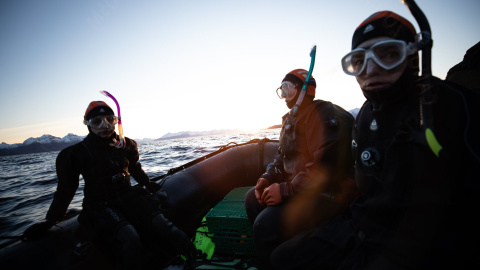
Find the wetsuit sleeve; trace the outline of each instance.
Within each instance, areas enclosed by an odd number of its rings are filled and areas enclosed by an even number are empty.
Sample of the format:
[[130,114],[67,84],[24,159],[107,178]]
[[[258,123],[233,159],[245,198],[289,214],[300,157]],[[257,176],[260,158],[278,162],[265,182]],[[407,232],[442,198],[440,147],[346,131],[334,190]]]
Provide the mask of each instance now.
[[294,177],[290,183],[281,183],[282,196],[286,199],[301,190],[307,185],[310,186],[321,185],[333,193],[341,193],[342,191],[339,182],[349,178],[353,179],[353,159],[351,153],[351,137],[354,119],[348,112],[335,108],[335,105],[328,103],[328,105],[318,105],[315,111],[306,116],[305,127],[305,136],[309,152],[312,153],[313,159],[306,163],[304,168]]
[[58,181],[56,191],[55,191],[53,200],[47,213],[46,218],[48,221],[55,222],[62,220],[74,196],[79,185],[79,181],[81,161],[78,156],[75,155],[74,147],[72,146],[61,151],[57,157],[56,162],[56,169]]
[[148,176],[142,168],[141,164],[139,161],[139,153],[138,149],[137,144],[134,140],[127,138],[128,139],[127,146],[127,157],[129,161],[129,165],[128,168],[129,172],[138,183],[143,186],[147,184],[150,180]]
[[269,184],[281,182],[284,177],[283,164],[283,157],[281,153],[281,149],[279,148],[277,153],[275,157],[274,156],[274,161],[267,166],[266,171],[261,177],[267,179],[269,182]]

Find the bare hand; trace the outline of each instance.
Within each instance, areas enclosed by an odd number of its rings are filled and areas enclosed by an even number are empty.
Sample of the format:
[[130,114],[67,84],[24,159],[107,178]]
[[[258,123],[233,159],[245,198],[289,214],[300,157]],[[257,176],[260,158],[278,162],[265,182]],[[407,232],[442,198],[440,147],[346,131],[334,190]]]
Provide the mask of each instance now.
[[282,200],[280,189],[280,184],[276,183],[274,183],[265,189],[261,198],[264,203],[269,206],[281,204]]
[[265,205],[265,203],[261,199],[264,192],[264,189],[268,187],[269,184],[267,179],[263,178],[259,178],[255,187],[255,194],[256,198],[261,205]]

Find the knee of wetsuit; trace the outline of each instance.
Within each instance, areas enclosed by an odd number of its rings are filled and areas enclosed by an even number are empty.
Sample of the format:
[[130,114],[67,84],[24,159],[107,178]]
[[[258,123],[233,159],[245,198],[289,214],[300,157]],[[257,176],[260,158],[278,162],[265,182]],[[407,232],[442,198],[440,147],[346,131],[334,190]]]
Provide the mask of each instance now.
[[137,232],[134,227],[130,224],[128,224],[119,228],[116,238],[117,242],[122,246],[128,246],[130,250],[131,249],[136,249],[137,247],[139,251],[141,247],[141,243],[140,238]]
[[258,239],[261,234],[262,236],[262,233],[265,229],[262,222],[258,218],[253,221],[252,231],[253,229],[253,235]]
[[257,198],[256,200],[255,191],[253,187],[252,189],[248,190],[245,195],[245,207],[248,208],[258,208],[257,204],[258,205],[259,204]]
[[255,195],[255,191],[253,187],[252,189],[248,190],[245,196],[245,208],[247,216],[251,224],[253,225],[256,218],[259,214],[265,207],[261,205],[260,204],[257,199]]
[[155,213],[157,214],[153,215],[151,219],[152,227],[155,232],[159,232],[166,231],[170,228],[169,227],[173,226],[173,223],[168,219],[161,213]]
[[283,207],[279,206],[269,206],[263,211],[258,215],[253,224],[253,234],[256,241],[260,241],[273,242],[278,241],[280,225],[281,223],[282,211]]
[[134,227],[130,224],[126,224],[119,228],[116,236],[117,244],[117,252],[116,257],[117,259],[116,264],[118,269],[140,269],[142,266],[142,262],[141,243],[140,238],[137,232]]
[[152,218],[152,228],[155,233],[163,240],[164,240],[173,247],[176,251],[188,256],[191,252],[194,247],[188,236],[184,231],[177,227],[161,213],[159,213]]

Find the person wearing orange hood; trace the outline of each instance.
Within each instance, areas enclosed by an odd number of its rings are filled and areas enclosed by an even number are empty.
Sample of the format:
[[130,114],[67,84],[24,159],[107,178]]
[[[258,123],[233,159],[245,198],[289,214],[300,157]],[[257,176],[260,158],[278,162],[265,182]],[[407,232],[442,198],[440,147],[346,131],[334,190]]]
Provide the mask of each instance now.
[[[303,69],[295,69],[288,73],[281,82],[281,86],[277,90],[277,95],[286,102],[287,107],[292,110],[283,116],[279,142],[278,153],[263,175],[258,180],[256,186],[247,192],[245,202],[246,210],[250,221],[253,225],[254,238],[257,251],[257,267],[264,269],[268,268],[271,251],[284,240],[312,225],[318,225],[327,221],[333,216],[346,210],[353,196],[353,161],[350,150],[351,134],[354,119],[352,115],[339,106],[325,100],[314,100],[316,88],[316,83],[313,77],[306,82],[308,72]],[[304,200],[308,198],[310,207],[299,209],[292,207],[299,200]],[[307,85],[306,90],[302,90],[305,83]],[[302,98],[299,107],[297,101]]]
[[[50,228],[63,219],[79,185],[79,178],[82,174],[85,183],[84,188],[83,208],[78,218],[79,222],[91,239],[96,240],[107,246],[109,251],[113,251],[115,258],[114,266],[118,269],[142,269],[142,255],[145,251],[142,247],[142,239],[149,238],[161,246],[168,246],[170,254],[158,254],[158,257],[172,257],[178,253],[190,256],[194,248],[188,236],[160,213],[160,200],[151,193],[157,190],[158,186],[155,182],[151,182],[148,176],[141,167],[136,141],[126,137],[124,147],[116,147],[114,143],[120,140],[119,136],[115,133],[115,126],[119,121],[110,107],[104,101],[93,101],[88,106],[84,116],[84,123],[90,132],[83,141],[62,150],[57,157],[56,164],[58,183],[54,197],[46,216],[46,221],[34,224],[24,232],[24,239],[32,241],[45,235]],[[131,175],[139,185],[132,186]]]

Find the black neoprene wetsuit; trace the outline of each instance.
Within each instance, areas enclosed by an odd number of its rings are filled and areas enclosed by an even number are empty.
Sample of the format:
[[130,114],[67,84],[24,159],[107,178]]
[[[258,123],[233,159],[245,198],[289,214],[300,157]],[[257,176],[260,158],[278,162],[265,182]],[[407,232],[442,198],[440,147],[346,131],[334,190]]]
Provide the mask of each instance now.
[[[133,176],[140,185],[144,185],[149,182],[149,178],[143,170],[139,161],[139,156],[136,141],[126,138],[126,147],[121,150],[109,145],[112,141],[111,138],[107,140],[100,138],[91,132],[83,141],[72,146],[66,148],[59,153],[56,163],[58,182],[57,190],[54,195],[54,199],[47,214],[47,220],[58,221],[62,219],[79,185],[79,176],[82,175],[85,181],[83,207],[88,207],[89,204],[96,203],[105,202],[116,199],[122,194],[132,189],[129,175]],[[118,177],[117,182],[113,178],[114,176]]]
[[[47,221],[58,221],[62,219],[79,185],[79,176],[83,176],[85,184],[84,190],[83,209],[77,219],[91,238],[107,245],[107,251],[113,251],[116,257],[115,264],[122,269],[140,269],[142,264],[142,243],[147,243],[151,249],[156,252],[155,256],[159,261],[163,260],[167,261],[176,254],[181,253],[191,259],[193,247],[188,236],[163,215],[160,208],[160,200],[153,194],[142,187],[151,184],[139,161],[139,155],[136,142],[125,137],[126,147],[119,149],[113,146],[113,139],[120,140],[115,134],[107,139],[102,139],[91,132],[83,141],[60,151],[56,161],[58,180],[57,190],[54,195],[54,199],[47,214]],[[130,175],[140,184],[132,187]]]

